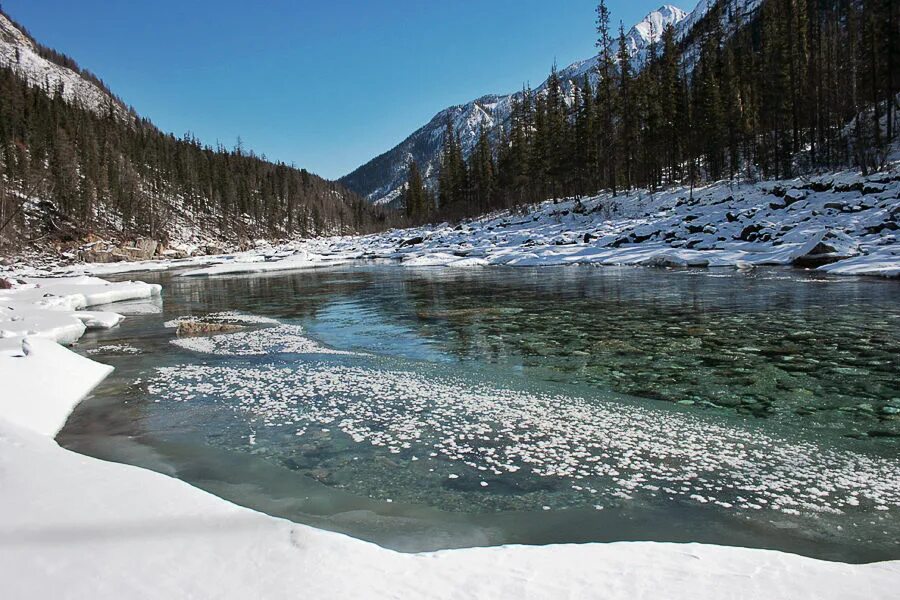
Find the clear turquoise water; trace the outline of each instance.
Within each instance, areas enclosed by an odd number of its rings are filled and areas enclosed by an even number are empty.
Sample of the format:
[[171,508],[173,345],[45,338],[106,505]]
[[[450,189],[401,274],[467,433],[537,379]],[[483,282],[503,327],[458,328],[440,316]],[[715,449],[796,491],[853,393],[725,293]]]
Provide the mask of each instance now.
[[[73,416],[59,438],[63,445],[90,455],[155,468],[253,508],[408,551],[477,545],[653,539],[768,547],[851,562],[900,557],[900,444],[900,284],[890,281],[827,277],[789,270],[732,271],[577,268],[453,270],[363,266],[318,272],[193,280],[165,274],[145,276],[166,286],[159,314],[132,315],[119,330],[88,335],[78,348],[118,370]],[[174,346],[174,332],[161,326],[172,318],[231,310],[278,319],[282,326],[258,325],[219,345],[216,355]],[[346,354],[296,352],[294,341],[309,339]],[[117,344],[127,344],[140,353],[123,354]],[[249,340],[262,354],[244,355]]]

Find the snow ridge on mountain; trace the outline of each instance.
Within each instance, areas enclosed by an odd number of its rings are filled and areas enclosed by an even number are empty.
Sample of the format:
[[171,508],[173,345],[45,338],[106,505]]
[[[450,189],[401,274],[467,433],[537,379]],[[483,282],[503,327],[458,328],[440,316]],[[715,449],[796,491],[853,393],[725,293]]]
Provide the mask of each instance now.
[[122,103],[107,91],[74,70],[58,64],[41,56],[35,41],[4,14],[0,11],[0,67],[11,68],[31,86],[40,88],[51,94],[61,94],[66,102],[79,105],[98,114],[107,114],[111,108],[118,116],[125,116],[128,112]]
[[[522,97],[522,92],[504,95],[487,95],[466,104],[449,107],[436,114],[429,122],[391,150],[377,157],[340,179],[341,183],[376,204],[396,203],[404,189],[409,161],[415,160],[425,175],[426,183],[433,187],[436,182],[444,133],[449,119],[459,136],[464,156],[468,156],[474,147],[483,128],[491,129],[509,122],[513,103]],[[635,68],[639,68],[645,63],[652,42],[659,42],[665,28],[671,24],[675,28],[676,40],[685,40],[694,27],[703,20],[711,6],[710,0],[700,0],[691,14],[673,5],[664,5],[650,13],[627,32],[626,41]],[[595,86],[599,78],[597,71],[598,55],[574,63],[558,72],[568,101],[572,102],[574,86],[582,82],[586,74]],[[740,23],[761,4],[762,0],[724,0],[722,19],[727,28]],[[540,94],[546,90],[547,80],[534,91]]]

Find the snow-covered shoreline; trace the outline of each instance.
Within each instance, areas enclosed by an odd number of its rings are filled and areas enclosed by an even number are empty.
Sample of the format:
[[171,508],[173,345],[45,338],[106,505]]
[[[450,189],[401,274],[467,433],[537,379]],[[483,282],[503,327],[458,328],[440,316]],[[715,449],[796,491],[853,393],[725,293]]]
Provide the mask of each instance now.
[[342,265],[361,260],[384,260],[410,267],[436,267],[606,265],[751,268],[766,265],[795,266],[831,274],[900,277],[900,163],[888,170],[865,177],[850,171],[799,179],[753,183],[722,182],[697,189],[675,188],[652,193],[644,189],[617,196],[606,193],[591,198],[551,201],[466,221],[456,226],[445,223],[364,236],[332,237],[279,243],[257,242],[254,249],[225,255],[104,264],[77,264],[35,269],[22,262],[5,268],[10,275],[55,276],[65,274],[110,275],[137,271],[183,269],[182,276],[211,276],[298,270]]

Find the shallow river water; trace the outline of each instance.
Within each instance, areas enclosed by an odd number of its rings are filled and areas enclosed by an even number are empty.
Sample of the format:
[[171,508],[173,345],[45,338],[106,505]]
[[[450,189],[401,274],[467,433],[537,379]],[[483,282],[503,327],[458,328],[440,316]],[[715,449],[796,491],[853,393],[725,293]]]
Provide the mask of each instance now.
[[[117,369],[74,413],[58,440],[73,450],[170,474],[247,507],[409,551],[496,544],[638,540],[689,541],[772,548],[854,563],[900,556],[900,283],[872,279],[832,278],[793,270],[663,270],[632,268],[408,269],[391,265],[361,265],[321,271],[199,279],[163,273],[139,276],[165,285],[162,302],[110,306],[130,317],[119,329],[86,335],[76,349]],[[211,337],[177,338],[172,320],[214,314],[245,329]]]

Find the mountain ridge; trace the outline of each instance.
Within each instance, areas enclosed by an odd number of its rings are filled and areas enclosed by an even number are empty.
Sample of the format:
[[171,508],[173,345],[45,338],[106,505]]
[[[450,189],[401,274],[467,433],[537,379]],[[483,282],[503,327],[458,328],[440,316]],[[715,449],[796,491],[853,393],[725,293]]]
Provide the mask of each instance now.
[[[448,107],[440,111],[426,124],[415,131],[397,145],[337,180],[375,205],[397,205],[406,183],[406,170],[411,159],[417,162],[429,187],[435,188],[444,132],[449,119],[460,138],[463,154],[467,157],[475,146],[482,128],[486,126],[491,129],[508,122],[513,101],[522,97],[522,91],[506,94],[486,94],[469,102]],[[675,28],[676,40],[681,41],[689,37],[693,28],[703,21],[713,4],[707,0],[700,0],[695,8],[689,13],[671,4],[664,4],[647,15],[627,32],[626,41],[634,67],[639,68],[645,61],[652,41],[658,42],[665,27],[671,25]],[[570,103],[575,82],[580,83],[586,73],[594,86],[600,78],[595,69],[599,54],[573,63],[557,72]],[[761,4],[762,0],[724,0],[723,23],[728,25],[752,12]],[[548,84],[546,80],[533,91],[540,94]]]

